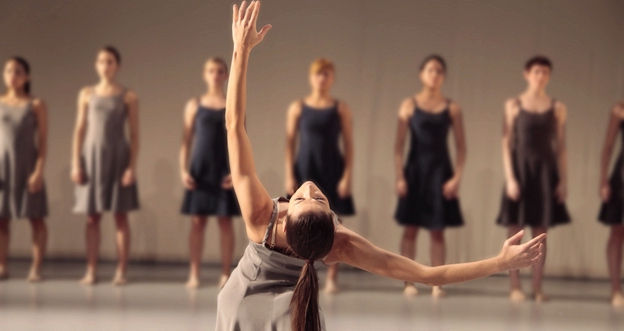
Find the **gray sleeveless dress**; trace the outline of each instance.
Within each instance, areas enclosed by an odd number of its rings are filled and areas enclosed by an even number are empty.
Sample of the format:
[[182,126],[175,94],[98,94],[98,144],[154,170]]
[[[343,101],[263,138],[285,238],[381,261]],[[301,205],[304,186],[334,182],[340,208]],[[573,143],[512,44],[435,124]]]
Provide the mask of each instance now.
[[45,185],[38,193],[31,193],[28,189],[28,180],[36,166],[38,155],[38,149],[36,145],[37,129],[37,119],[35,114],[32,110],[32,105],[29,101],[25,106],[10,106],[0,102],[0,218],[6,219],[21,218],[42,218],[47,216],[48,210]]
[[94,93],[91,94],[87,112],[87,130],[84,138],[81,162],[86,179],[85,184],[77,185],[75,189],[75,204],[73,209],[74,213],[95,214],[107,211],[115,213],[126,212],[137,209],[139,205],[136,183],[129,186],[122,186],[122,177],[130,162],[130,148],[125,135],[125,127],[127,111],[124,101],[125,90],[121,94],[112,96],[99,96]]
[[[290,331],[291,327],[290,303],[294,289],[303,267],[306,262],[301,259],[285,255],[268,248],[266,242],[278,217],[278,202],[283,198],[276,198],[274,202],[274,207],[269,225],[261,244],[250,242],[237,266],[218,296],[216,331]],[[325,322],[321,311],[322,330],[325,330]],[[317,262],[315,268],[321,267],[323,263]]]

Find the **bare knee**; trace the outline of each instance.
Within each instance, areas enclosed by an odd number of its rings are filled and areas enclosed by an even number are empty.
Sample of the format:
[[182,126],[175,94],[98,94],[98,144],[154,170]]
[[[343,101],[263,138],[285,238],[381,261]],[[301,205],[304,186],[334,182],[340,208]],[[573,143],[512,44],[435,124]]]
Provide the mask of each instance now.
[[100,222],[101,218],[101,214],[92,214],[88,216],[87,221],[87,226],[92,228],[93,227],[99,227]]
[[431,231],[431,240],[436,243],[444,243],[445,239],[443,230],[437,230],[435,231]]
[[621,244],[624,240],[624,225],[616,225],[611,227],[610,239],[616,242]]
[[414,241],[416,238],[418,231],[418,227],[410,226],[406,226],[403,235],[403,240],[410,241]]
[[115,221],[117,229],[122,228],[127,228],[128,226],[127,214],[125,213],[116,213],[114,216]]
[[8,233],[9,229],[9,226],[10,220],[5,218],[4,219],[0,219],[0,232],[3,233]]
[[230,217],[219,217],[218,220],[220,230],[222,234],[231,234],[233,231],[232,221]]
[[34,219],[30,219],[30,221],[33,231],[34,234],[40,233],[46,230],[46,225],[43,218],[36,218]]
[[193,217],[192,218],[192,230],[195,231],[199,231],[203,232],[204,231],[207,224],[207,217],[195,216]]

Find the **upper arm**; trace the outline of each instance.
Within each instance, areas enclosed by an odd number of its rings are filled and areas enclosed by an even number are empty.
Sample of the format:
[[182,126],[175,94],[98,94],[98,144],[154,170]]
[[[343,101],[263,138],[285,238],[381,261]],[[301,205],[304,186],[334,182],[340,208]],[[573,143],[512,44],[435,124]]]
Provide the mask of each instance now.
[[302,107],[301,106],[301,102],[297,101],[291,103],[288,109],[287,113],[286,130],[287,138],[290,143],[293,143],[296,138],[298,132],[299,122]]
[[624,104],[616,104],[610,111],[608,127],[606,134],[604,148],[610,153],[613,146],[619,130],[619,126],[622,121],[624,117]]
[[87,121],[88,98],[92,92],[90,87],[85,87],[79,92],[77,100],[77,110],[76,125],[76,129],[81,130],[85,128]]
[[125,93],[124,100],[127,106],[128,112],[128,117],[130,129],[130,134],[136,138],[138,131],[138,112],[139,108],[138,97],[136,93],[131,90],[129,90]]
[[557,101],[555,105],[555,113],[557,121],[557,145],[559,146],[560,150],[565,147],[565,134],[567,115],[567,109],[566,105],[561,102]]
[[197,100],[193,98],[186,103],[184,111],[183,120],[183,144],[186,145],[190,143],[192,137],[194,132],[194,128],[195,118],[197,111],[198,107]]
[[395,147],[399,148],[401,153],[404,152],[402,148],[408,131],[409,121],[413,113],[413,102],[410,98],[406,98],[401,104],[399,108],[398,115],[398,119],[397,134],[396,136]]
[[506,100],[504,112],[503,129],[503,138],[509,140],[513,132],[512,127],[513,129],[513,124],[517,116],[519,111],[519,107],[517,101],[518,100],[514,98]]
[[457,149],[465,149],[465,136],[463,122],[463,114],[461,109],[458,104],[452,102],[450,106],[450,112],[452,124],[453,132],[455,139]]
[[346,145],[350,145],[352,141],[353,137],[353,133],[352,126],[353,125],[352,114],[350,107],[345,102],[339,102],[338,108],[340,117],[341,131]]
[[39,138],[40,146],[38,147],[42,148],[41,143],[45,142],[47,138],[47,106],[42,100],[37,98],[38,99],[33,100],[33,109],[37,118],[37,134]]

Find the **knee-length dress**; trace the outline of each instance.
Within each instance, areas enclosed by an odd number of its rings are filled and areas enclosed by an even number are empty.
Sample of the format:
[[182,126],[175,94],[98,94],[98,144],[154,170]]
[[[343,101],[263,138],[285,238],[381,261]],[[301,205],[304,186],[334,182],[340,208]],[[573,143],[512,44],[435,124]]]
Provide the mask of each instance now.
[[[306,262],[302,259],[282,254],[267,247],[267,240],[271,231],[276,224],[279,212],[279,201],[287,201],[274,198],[274,206],[270,222],[261,245],[250,241],[240,261],[218,296],[216,331],[242,331],[246,330],[263,331],[291,331],[291,315],[290,302],[302,269]],[[323,330],[326,330],[322,311],[320,315]],[[315,264],[315,268],[323,267],[320,261]]]
[[[610,191],[610,198],[605,202],[603,202],[599,213],[599,221],[607,225],[620,225],[624,223],[624,158],[624,143],[623,146],[617,161],[614,166],[612,174],[609,181]],[[624,131],[624,121],[620,121],[620,131]],[[622,141],[624,142],[624,135],[622,135]]]
[[421,110],[414,99],[415,109],[409,123],[411,140],[409,153],[404,168],[404,176],[408,186],[406,196],[399,199],[395,214],[395,218],[399,224],[422,227],[433,230],[440,230],[446,227],[454,227],[463,225],[463,220],[458,199],[446,199],[443,195],[443,186],[454,174],[447,143],[449,130],[452,124],[449,107],[451,102],[447,100],[447,106],[443,111],[436,113]]
[[88,102],[87,119],[87,127],[82,148],[81,163],[86,180],[83,184],[76,185],[75,192],[75,204],[73,209],[74,213],[93,214],[105,212],[121,213],[139,209],[138,195],[136,182],[128,186],[122,186],[123,175],[130,163],[130,147],[125,134],[125,130],[128,110],[124,101],[125,91],[117,95],[107,96],[99,96],[92,92]]
[[516,201],[511,200],[503,189],[503,194],[500,212],[496,224],[507,226],[551,227],[556,225],[570,223],[570,218],[565,203],[560,203],[556,196],[556,189],[560,180],[558,171],[556,150],[554,149],[557,133],[557,121],[555,111],[555,99],[549,110],[539,113],[525,111],[518,99],[519,110],[513,126],[514,142],[512,152],[512,164],[514,175],[520,188],[520,199]]
[[333,211],[337,214],[343,216],[348,216],[356,214],[352,197],[341,198],[338,193],[338,185],[343,175],[345,167],[344,158],[339,147],[339,140],[341,132],[341,121],[338,109],[339,104],[337,100],[334,105],[326,109],[320,109],[309,107],[303,101],[299,123],[300,141],[294,169],[295,178],[299,184],[308,181],[314,182],[326,196]]
[[4,219],[23,218],[42,218],[48,216],[48,207],[45,184],[37,193],[31,193],[28,188],[28,180],[35,169],[39,154],[36,142],[38,125],[36,115],[32,108],[32,102],[30,101],[22,106],[12,106],[0,102],[0,218]]
[[194,215],[239,216],[240,212],[237,200],[233,189],[222,189],[222,181],[230,174],[225,123],[225,109],[213,109],[201,106],[198,99],[199,106],[195,117],[193,146],[189,172],[197,187],[192,190],[185,190],[181,212],[187,215]]

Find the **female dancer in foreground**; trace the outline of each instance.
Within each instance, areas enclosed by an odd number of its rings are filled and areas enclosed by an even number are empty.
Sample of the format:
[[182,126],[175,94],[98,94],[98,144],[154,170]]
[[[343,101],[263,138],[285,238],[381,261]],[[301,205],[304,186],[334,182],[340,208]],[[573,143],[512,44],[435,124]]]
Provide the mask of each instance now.
[[45,252],[47,239],[47,229],[44,220],[48,212],[46,193],[43,174],[47,148],[47,108],[42,100],[31,96],[30,91],[30,68],[28,62],[20,57],[13,57],[6,62],[4,69],[4,79],[7,89],[6,94],[0,97],[0,257],[0,279],[8,279],[8,268],[7,261],[10,237],[9,223],[11,219],[29,218],[33,230],[32,241],[33,262],[28,277],[28,281],[35,282],[41,280],[41,266]]
[[620,280],[622,261],[622,252],[624,240],[624,158],[624,148],[622,151],[613,170],[610,180],[606,179],[611,156],[616,138],[619,130],[624,130],[624,101],[615,105],[611,111],[608,129],[602,153],[600,179],[600,195],[603,202],[599,216],[599,220],[606,225],[611,227],[610,236],[607,245],[607,259],[612,288],[611,302],[613,306],[620,307],[624,307],[624,295],[622,292]]
[[257,177],[251,146],[245,128],[247,66],[251,49],[262,41],[271,26],[267,24],[257,33],[256,23],[261,3],[254,1],[248,6],[244,1],[239,9],[235,4],[233,11],[233,31],[234,47],[231,72],[226,105],[226,120],[229,154],[232,178],[250,242],[238,265],[218,297],[216,330],[276,330],[317,331],[325,329],[318,302],[318,281],[314,262],[329,264],[343,262],[379,275],[406,281],[438,285],[461,282],[484,277],[501,271],[529,266],[540,258],[545,233],[522,245],[515,245],[523,235],[522,231],[506,241],[500,254],[496,257],[476,262],[432,267],[427,267],[407,258],[382,250],[340,224],[331,210],[326,197],[313,182],[305,182],[294,192],[290,201],[271,198]]
[[[310,95],[291,104],[288,111],[287,120],[286,169],[286,191],[290,197],[302,182],[312,181],[318,184],[320,189],[327,194],[328,200],[334,212],[340,216],[353,216],[355,212],[351,194],[351,183],[353,163],[353,140],[351,110],[347,104],[332,97],[330,93],[335,78],[335,67],[329,60],[321,58],[314,61],[311,66],[309,79],[312,90]],[[338,291],[337,283],[338,263],[328,267],[327,280],[325,289],[326,293],[334,293]],[[295,144],[300,133],[300,142],[295,162]],[[344,155],[340,152],[339,141],[342,136]]]
[[[103,212],[113,212],[116,224],[116,242],[119,261],[112,284],[121,285],[126,283],[126,268],[128,259],[130,240],[130,231],[126,213],[139,207],[135,178],[138,147],[138,99],[135,93],[120,85],[115,79],[120,68],[121,60],[119,53],[114,47],[106,46],[98,52],[95,67],[100,79],[98,85],[83,88],[79,93],[77,117],[73,143],[71,177],[76,185],[74,212],[88,215],[86,233],[87,255],[87,271],[81,283],[87,285],[97,283],[97,265],[100,241],[100,221]],[[125,128],[127,122],[129,129],[130,143],[126,142]]]
[[[546,87],[549,81],[552,68],[550,60],[544,57],[537,56],[528,60],[525,65],[524,76],[527,83],[527,90],[517,97],[512,98],[506,101],[503,140],[503,158],[506,181],[500,213],[497,224],[509,227],[508,233],[510,237],[526,226],[530,226],[535,237],[547,232],[548,227],[571,222],[565,204],[567,193],[567,161],[565,141],[566,106],[546,94]],[[542,282],[546,252],[546,241],[544,241],[544,253],[541,260],[534,266],[532,283],[535,300],[539,302],[547,300],[542,288]],[[510,275],[511,288],[510,299],[514,301],[522,301],[526,298],[522,290],[518,270],[513,270]]]
[[[461,109],[457,104],[444,97],[441,92],[446,72],[446,64],[442,57],[434,54],[425,58],[420,67],[420,77],[423,87],[421,92],[404,100],[399,110],[399,120],[395,148],[395,162],[397,181],[396,188],[399,199],[395,217],[399,224],[404,225],[405,229],[401,244],[401,255],[415,260],[416,239],[420,226],[430,230],[431,238],[430,254],[432,267],[445,264],[445,250],[444,231],[445,227],[460,226],[464,224],[460,209],[458,197],[459,186],[465,162],[466,152]],[[457,162],[454,170],[452,165],[447,145],[448,128],[452,128],[457,152]],[[408,129],[411,137],[411,144],[407,162],[403,164],[404,145]],[[417,295],[417,288],[411,283],[406,283],[404,293],[408,295]],[[433,286],[432,296],[439,297],[445,295],[439,286]]]
[[241,215],[231,183],[225,127],[225,100],[224,85],[228,75],[227,64],[221,58],[213,57],[206,60],[203,76],[208,88],[207,93],[200,97],[191,99],[187,103],[184,115],[184,128],[183,141],[180,152],[181,179],[186,189],[181,213],[192,216],[192,225],[189,238],[190,258],[190,274],[186,287],[197,288],[200,284],[200,270],[204,239],[204,234],[208,216],[217,215],[221,236],[222,272],[218,287],[222,288],[230,275],[234,245],[234,232],[232,226],[231,217]]

